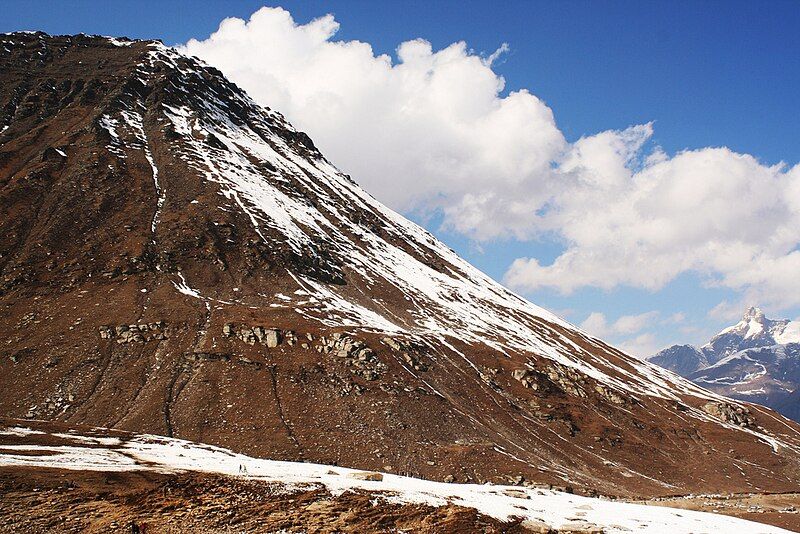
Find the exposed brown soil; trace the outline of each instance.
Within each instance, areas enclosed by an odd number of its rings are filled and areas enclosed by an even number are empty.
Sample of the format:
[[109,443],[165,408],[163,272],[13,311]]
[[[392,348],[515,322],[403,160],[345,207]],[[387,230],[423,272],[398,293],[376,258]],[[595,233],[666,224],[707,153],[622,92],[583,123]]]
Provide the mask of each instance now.
[[512,533],[526,531],[514,523],[504,523],[479,514],[475,510],[450,505],[438,508],[428,506],[391,504],[367,493],[346,492],[335,497],[323,490],[287,493],[276,486],[254,481],[207,475],[162,475],[144,472],[126,473],[110,473],[21,468],[0,468],[0,532],[17,533],[72,533],[131,532],[134,524],[144,533],[260,532],[359,533],[404,531],[426,533]]
[[[391,504],[381,497],[364,492],[347,492],[334,497],[323,489],[293,493],[273,484],[229,477],[199,474],[166,475],[142,471],[115,473],[0,467],[0,532],[19,533],[70,533],[131,532],[134,524],[143,533],[257,532],[352,533],[390,532],[449,533],[515,533],[528,532],[516,521],[504,523],[466,508],[450,505],[436,508],[424,505]],[[800,506],[800,494],[750,495],[662,499],[632,502],[728,515],[800,532],[800,514],[793,510]]]

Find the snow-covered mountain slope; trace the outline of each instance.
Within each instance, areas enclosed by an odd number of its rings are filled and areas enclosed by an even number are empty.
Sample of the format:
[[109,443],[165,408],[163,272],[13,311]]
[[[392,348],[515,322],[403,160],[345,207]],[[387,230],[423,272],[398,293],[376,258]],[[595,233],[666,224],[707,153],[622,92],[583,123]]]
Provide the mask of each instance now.
[[795,405],[796,396],[791,396],[800,386],[800,322],[768,319],[760,309],[751,306],[737,324],[723,330],[699,349],[688,345],[676,345],[666,349],[649,358],[650,361],[678,373],[704,387],[724,395],[763,404],[779,411],[789,417],[797,419],[800,407]]
[[95,429],[90,433],[83,433],[16,426],[0,427],[0,472],[5,468],[63,469],[77,471],[125,472],[140,471],[161,473],[196,472],[218,474],[262,482],[272,486],[271,492],[301,493],[321,487],[334,496],[350,491],[369,492],[371,500],[402,504],[423,504],[439,507],[449,504],[475,509],[480,513],[506,522],[522,518],[521,526],[534,533],[546,527],[556,531],[600,531],[608,534],[633,532],[676,534],[716,534],[721,532],[786,533],[784,529],[725,516],[657,506],[648,506],[584,497],[548,489],[511,486],[443,483],[385,473],[366,472],[326,465],[257,459],[217,447],[151,435],[132,435]]
[[427,232],[379,203],[325,159],[306,135],[293,129],[278,112],[261,107],[214,69],[156,43],[12,33],[0,39],[0,123],[8,126],[0,136],[0,206],[9,216],[0,220],[0,328],[6,339],[0,364],[0,408],[13,416],[87,423],[207,442],[252,455],[408,473],[456,481],[534,481],[574,487],[576,491],[639,495],[696,492],[784,490],[794,487],[800,471],[800,432],[796,425],[765,409],[725,399],[653,364],[632,358],[512,293],[475,269]]

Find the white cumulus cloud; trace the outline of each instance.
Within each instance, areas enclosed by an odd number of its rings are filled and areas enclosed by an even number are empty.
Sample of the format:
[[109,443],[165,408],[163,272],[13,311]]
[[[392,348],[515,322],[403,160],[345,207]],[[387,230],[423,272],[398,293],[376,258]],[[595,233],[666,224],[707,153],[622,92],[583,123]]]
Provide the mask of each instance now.
[[285,9],[265,7],[253,13],[248,22],[237,18],[226,19],[206,41],[190,40],[181,50],[213,64],[262,104],[281,111],[296,127],[308,131],[323,152],[375,196],[398,210],[445,210],[447,221],[459,230],[484,239],[509,231],[522,237],[530,234],[528,215],[532,206],[544,203],[549,193],[532,188],[531,183],[550,173],[551,162],[568,146],[549,109],[539,98],[523,90],[500,97],[505,81],[491,70],[493,61],[509,47],[505,44],[485,59],[471,52],[462,41],[435,52],[428,41],[417,39],[398,44],[396,63],[387,55],[376,55],[369,44],[357,41],[334,41],[339,25],[330,14],[299,26]]
[[400,211],[442,212],[445,226],[477,240],[556,238],[564,250],[550,265],[533,258],[520,258],[510,266],[504,281],[523,292],[552,287],[566,294],[586,286],[610,289],[624,285],[656,291],[685,271],[698,273],[709,283],[738,291],[744,300],[780,308],[800,304],[800,166],[766,165],[755,158],[723,148],[704,148],[668,155],[647,145],[653,134],[653,124],[636,125],[621,131],[604,131],[569,144],[557,126],[551,108],[527,90],[504,93],[504,80],[491,69],[494,61],[509,48],[504,44],[487,57],[474,53],[462,41],[435,51],[429,42],[419,39],[399,43],[395,57],[375,53],[367,42],[335,40],[339,25],[330,14],[300,25],[282,8],[261,8],[247,20],[227,18],[208,39],[188,41],[182,50],[216,66],[264,105],[280,110],[298,127],[308,132],[323,152],[375,196]]
[[[654,334],[650,332],[643,332],[643,330],[656,326],[660,315],[659,311],[650,311],[639,314],[619,316],[614,322],[609,322],[605,314],[601,312],[591,312],[580,325],[580,328],[592,335],[600,338],[609,339],[619,348],[630,354],[643,358],[651,355],[661,348]],[[661,323],[675,321],[674,315],[661,321]]]
[[650,326],[653,326],[659,315],[659,311],[650,311],[641,314],[620,316],[614,323],[609,323],[605,315],[601,312],[593,312],[579,325],[582,329],[591,334],[598,337],[605,337],[617,335],[629,335],[637,333]]
[[[580,162],[567,172],[577,173],[572,183],[553,199],[554,210],[544,218],[564,240],[565,250],[551,265],[541,265],[534,257],[515,260],[506,275],[507,284],[529,290],[552,286],[566,293],[587,285],[611,289],[622,284],[656,291],[687,270],[701,274],[708,283],[742,292],[743,300],[781,308],[800,304],[800,250],[800,166],[766,165],[749,155],[739,154],[724,148],[708,148],[681,152],[670,159],[657,151],[636,166],[624,163],[632,158],[625,146],[636,148],[636,142],[608,139],[600,157],[581,152],[571,156]],[[620,138],[632,138],[627,132],[620,132]]]
[[627,353],[638,357],[644,359],[654,354],[663,347],[658,343],[655,336],[651,333],[643,333],[632,338],[623,341],[617,344],[617,347]]

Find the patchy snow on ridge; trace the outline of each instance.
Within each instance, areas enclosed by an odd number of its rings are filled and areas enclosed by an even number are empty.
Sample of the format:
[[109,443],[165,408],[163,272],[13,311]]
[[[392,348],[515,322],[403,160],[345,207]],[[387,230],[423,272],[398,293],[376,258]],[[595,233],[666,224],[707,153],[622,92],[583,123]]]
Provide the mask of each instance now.
[[[425,230],[381,204],[319,154],[302,154],[276,131],[276,127],[296,133],[280,114],[259,106],[243,93],[226,94],[225,102],[210,91],[201,95],[185,95],[194,102],[192,107],[163,104],[162,111],[182,140],[174,146],[179,158],[220,187],[220,194],[240,208],[266,243],[276,231],[294,251],[301,254],[312,245],[322,245],[344,263],[347,271],[369,283],[388,283],[411,303],[402,318],[375,303],[370,307],[354,302],[336,286],[307,287],[312,283],[296,278],[300,287],[312,290],[312,296],[295,308],[297,313],[329,324],[333,310],[338,310],[338,319],[352,327],[433,338],[448,346],[455,340],[488,346],[500,353],[522,352],[545,358],[577,370],[614,389],[638,395],[673,398],[675,388],[706,398],[707,393],[673,376],[660,373],[655,367],[630,357],[627,366],[619,366],[603,356],[592,355],[562,335],[536,326],[538,319],[575,333],[591,344],[594,340],[562,319],[516,295],[475,268]],[[142,70],[162,62],[173,67],[189,80],[202,75],[203,63],[161,46],[154,46]],[[354,212],[369,213],[379,221],[383,234],[372,231],[352,217]],[[232,103],[248,111],[247,121],[236,120],[231,114]],[[205,141],[211,137],[216,141],[216,148]],[[434,269],[429,258],[440,266]]]
[[[312,143],[275,111],[259,106],[243,92],[209,70],[198,59],[186,57],[160,44],[151,44],[135,72],[138,82],[156,85],[165,71],[169,71],[169,86],[158,106],[145,106],[138,93],[126,94],[122,106],[104,114],[97,123],[109,133],[108,151],[122,158],[147,160],[156,200],[150,228],[155,242],[159,217],[165,198],[173,198],[167,169],[177,160],[197,174],[213,194],[195,199],[191,203],[211,202],[213,207],[244,214],[259,238],[269,246],[303,258],[323,250],[342,272],[347,285],[324,283],[298,272],[289,272],[297,286],[291,305],[282,299],[261,304],[266,307],[282,307],[327,326],[391,334],[426,341],[430,346],[445,347],[436,357],[463,359],[480,379],[479,360],[470,347],[487,347],[502,357],[526,357],[530,366],[543,360],[575,370],[608,389],[627,395],[635,402],[647,397],[682,403],[682,396],[690,395],[704,401],[725,402],[729,401],[648,362],[615,352],[605,344],[549,312],[512,293],[474,267],[424,229],[381,204],[318,153]],[[239,293],[228,301],[215,298],[215,293],[180,272],[171,283],[177,292],[203,301],[207,309],[241,302]],[[765,431],[745,429],[722,422],[690,405],[679,415],[754,434],[762,441],[792,448]],[[402,305],[388,306],[373,295],[389,294]],[[233,287],[219,290],[233,296]]]
[[[609,352],[607,346],[555,315],[514,294],[465,261],[426,230],[381,204],[317,152],[278,112],[260,106],[231,83],[219,91],[204,81],[210,76],[201,60],[186,57],[160,43],[152,43],[143,61],[137,67],[136,74],[145,85],[166,66],[181,79],[170,83],[176,98],[160,105],[157,118],[148,117],[148,124],[167,122],[181,140],[170,144],[171,153],[214,185],[230,207],[244,213],[261,239],[269,245],[286,245],[300,257],[321,247],[340,262],[348,278],[363,281],[345,286],[318,283],[297,273],[290,273],[306,296],[290,306],[296,313],[329,326],[342,325],[355,329],[428,339],[450,348],[480,374],[468,351],[457,351],[454,344],[484,345],[503,355],[523,353],[533,360],[544,359],[575,370],[605,386],[634,398],[651,397],[678,401],[681,394],[718,402],[725,399],[648,362]],[[143,152],[150,167],[158,201],[150,228],[155,232],[160,210],[166,195],[144,131],[144,119],[137,110],[146,108],[134,97],[125,110],[101,117],[100,124],[111,136],[109,151],[125,158],[124,147]],[[376,285],[401,295],[409,304],[405,311],[391,310],[378,301],[347,294],[350,287]],[[225,305],[231,303],[199,294],[183,276],[174,288],[188,296]],[[696,419],[719,423],[699,409],[691,408],[685,414]],[[374,223],[365,225],[360,219],[365,213]],[[758,433],[761,440],[770,441],[774,437]]]
[[[54,445],[17,444],[0,446],[0,466],[8,466],[113,472],[118,471],[151,471],[163,473],[191,471],[233,476],[283,485],[285,491],[298,491],[306,488],[323,487],[335,495],[352,490],[372,492],[376,498],[399,504],[411,503],[441,506],[448,504],[474,508],[479,512],[503,521],[516,517],[545,523],[555,529],[577,522],[599,526],[607,533],[719,534],[729,532],[745,532],[753,534],[771,534],[788,533],[784,529],[715,514],[595,499],[556,491],[513,486],[442,483],[384,473],[381,481],[361,480],[353,476],[360,471],[334,466],[258,459],[234,453],[226,449],[187,441],[150,435],[138,435],[129,439],[91,436],[71,433],[50,434],[66,444]],[[0,434],[22,437],[30,435],[41,436],[44,432],[23,427],[0,429]]]

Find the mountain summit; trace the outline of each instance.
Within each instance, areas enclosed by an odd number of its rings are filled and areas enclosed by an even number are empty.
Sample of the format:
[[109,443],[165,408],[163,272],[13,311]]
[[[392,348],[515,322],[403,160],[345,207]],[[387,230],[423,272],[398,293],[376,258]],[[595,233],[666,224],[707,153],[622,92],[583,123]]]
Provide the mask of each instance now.
[[742,318],[737,324],[725,329],[718,334],[704,347],[713,350],[717,355],[723,357],[742,349],[752,347],[794,343],[800,343],[800,322],[789,321],[788,319],[778,320],[771,320],[766,318],[762,310],[756,307],[750,307],[744,314]]
[[724,395],[767,405],[795,419],[800,419],[800,338],[800,322],[787,320],[770,320],[758,307],[749,307],[739,322],[721,331],[706,344],[699,348],[688,345],[674,345],[652,356],[649,360],[692,380],[697,384]]
[[800,473],[800,428],[767,409],[721,397],[652,364],[630,357],[501,287],[418,226],[383,206],[324,158],[307,135],[294,129],[279,112],[260,106],[216,70],[155,42],[24,33],[0,35],[0,294],[2,344],[0,366],[0,406],[6,416],[65,421],[201,441],[255,456],[375,469],[453,481],[529,481],[622,495],[792,490]]

